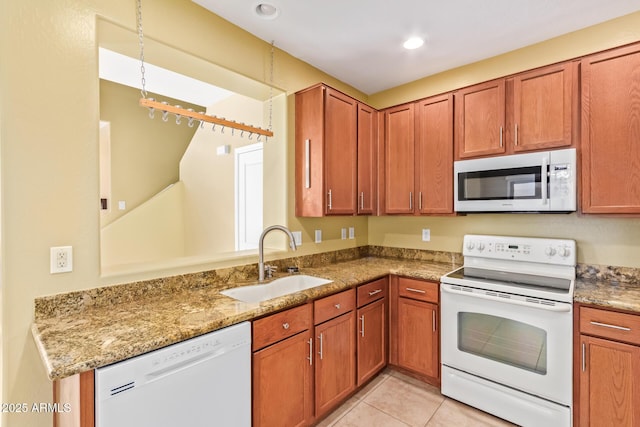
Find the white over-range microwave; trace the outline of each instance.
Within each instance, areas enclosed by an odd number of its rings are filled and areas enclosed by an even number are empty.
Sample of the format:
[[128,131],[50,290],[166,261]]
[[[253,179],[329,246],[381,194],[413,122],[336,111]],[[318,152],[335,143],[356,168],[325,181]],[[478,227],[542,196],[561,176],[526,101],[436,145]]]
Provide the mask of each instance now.
[[477,159],[463,160],[454,162],[454,208],[456,212],[478,213],[483,212],[532,212],[561,213],[576,211],[576,149],[571,149],[555,150]]

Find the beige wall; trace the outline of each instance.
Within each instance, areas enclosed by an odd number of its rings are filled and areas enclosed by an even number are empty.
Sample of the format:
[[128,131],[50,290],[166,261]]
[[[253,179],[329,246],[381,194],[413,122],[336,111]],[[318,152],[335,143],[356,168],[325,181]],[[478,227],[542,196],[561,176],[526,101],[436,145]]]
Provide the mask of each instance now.
[[[109,278],[100,278],[98,191],[98,149],[99,89],[97,70],[96,20],[98,16],[133,30],[135,26],[135,8],[132,0],[0,1],[0,90],[2,214],[2,402],[46,402],[51,400],[51,387],[30,334],[34,297],[199,269],[199,266]],[[415,229],[431,223],[431,219],[355,218],[298,219],[293,217],[293,92],[322,81],[365,101],[363,94],[280,51],[276,51],[275,85],[288,93],[287,142],[289,227],[304,231],[303,254],[372,243],[403,244]],[[144,29],[148,36],[259,81],[267,82],[270,46],[185,0],[156,0],[144,3]],[[371,97],[368,101],[378,106],[395,104],[541,63],[616,44],[639,39],[640,13],[630,18],[551,43],[544,49],[537,47],[523,51],[514,58],[498,59],[476,70],[471,78],[465,78],[460,70],[451,75],[439,76]],[[637,220],[586,219],[574,226],[575,215],[560,218],[551,216],[552,234],[560,234],[571,225],[573,234],[587,236],[597,230],[596,236],[611,242],[604,247],[590,237],[590,251],[582,256],[583,261],[597,261],[626,251],[637,251]],[[460,235],[466,231],[488,230],[521,232],[526,216],[507,216],[496,219],[506,227],[498,230],[491,216],[470,218],[433,219],[434,249],[455,249]],[[74,249],[74,272],[50,276],[48,269],[49,246],[72,245]],[[3,425],[49,426],[52,422],[49,414],[3,415]],[[339,240],[340,227],[356,226],[356,241]],[[323,229],[325,242],[315,245],[309,240],[316,228]],[[536,234],[549,227],[542,216],[536,216],[531,223],[537,225]],[[440,239],[439,235],[451,232],[455,237]],[[620,261],[638,264],[626,255]],[[556,42],[561,54],[553,53]]]

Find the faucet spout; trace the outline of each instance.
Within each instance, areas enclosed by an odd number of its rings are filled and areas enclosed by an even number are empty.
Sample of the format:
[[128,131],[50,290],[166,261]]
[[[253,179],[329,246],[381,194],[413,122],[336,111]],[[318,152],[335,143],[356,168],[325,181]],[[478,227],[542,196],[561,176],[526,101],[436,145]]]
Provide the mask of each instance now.
[[274,230],[279,230],[287,234],[289,238],[289,246],[294,252],[297,248],[293,235],[289,229],[283,226],[279,225],[273,225],[264,229],[260,236],[259,241],[258,254],[259,258],[258,265],[259,280],[260,282],[264,281],[265,277],[264,252],[264,239],[268,233]]

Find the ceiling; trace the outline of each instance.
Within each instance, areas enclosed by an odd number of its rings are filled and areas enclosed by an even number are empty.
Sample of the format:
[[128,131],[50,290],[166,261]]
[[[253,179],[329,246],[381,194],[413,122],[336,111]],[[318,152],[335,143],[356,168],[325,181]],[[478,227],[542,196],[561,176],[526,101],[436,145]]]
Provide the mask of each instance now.
[[[371,94],[440,72],[507,52],[640,10],[640,0],[346,0],[192,0],[214,13],[277,47],[367,94]],[[266,19],[255,12],[261,2],[275,6],[278,12],[274,18]],[[424,46],[414,50],[406,50],[401,46],[409,36],[419,36],[425,39]]]

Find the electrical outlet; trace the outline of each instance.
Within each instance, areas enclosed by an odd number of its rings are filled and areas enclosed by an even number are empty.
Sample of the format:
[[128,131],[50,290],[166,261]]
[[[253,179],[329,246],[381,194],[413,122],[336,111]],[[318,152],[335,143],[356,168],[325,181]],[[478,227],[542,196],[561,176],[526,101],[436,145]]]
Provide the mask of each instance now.
[[341,239],[344,240],[347,238],[347,230],[346,228],[342,228],[341,231]]
[[321,243],[322,241],[322,230],[315,230],[315,243]]
[[300,231],[293,231],[292,234],[294,238],[294,241],[297,247],[302,245],[302,232]]
[[349,227],[349,239],[354,239],[355,237],[355,228],[353,227]]
[[126,210],[126,201],[118,201],[118,209],[121,210]]
[[68,272],[72,272],[73,268],[72,246],[62,246],[60,247],[50,247],[50,273],[53,274]]
[[430,241],[430,229],[422,229],[422,241]]

